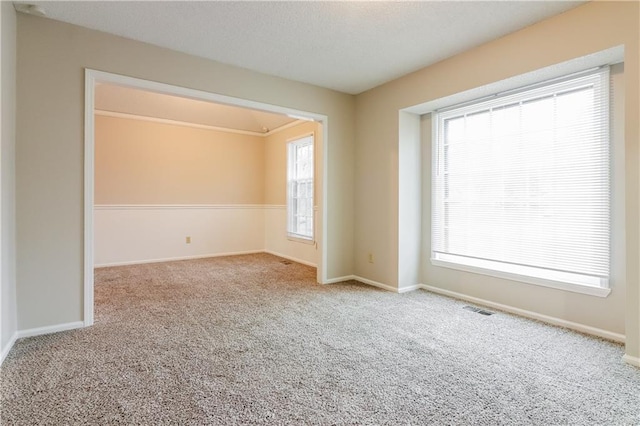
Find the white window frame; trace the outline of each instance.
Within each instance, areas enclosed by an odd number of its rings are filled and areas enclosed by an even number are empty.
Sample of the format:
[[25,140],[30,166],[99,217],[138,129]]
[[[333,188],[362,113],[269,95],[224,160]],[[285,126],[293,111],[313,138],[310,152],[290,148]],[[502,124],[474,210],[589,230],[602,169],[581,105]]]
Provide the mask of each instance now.
[[[611,216],[613,207],[611,197],[609,197],[609,269],[608,276],[587,278],[583,275],[578,275],[560,271],[545,270],[490,260],[461,256],[436,251],[432,240],[431,261],[433,265],[539,285],[597,296],[605,297],[610,293],[609,282],[611,271]],[[442,181],[437,176],[441,158],[441,145],[444,138],[444,133],[442,124],[446,119],[462,112],[493,106],[507,105],[524,93],[540,90],[544,90],[547,86],[565,81],[570,81],[580,76],[592,74],[598,74],[599,71],[590,70],[578,73],[518,89],[479,100],[468,102],[462,105],[456,105],[433,113],[432,142],[433,155],[432,164],[432,216],[435,214],[435,209],[439,208],[437,194]],[[608,68],[601,73],[598,90],[602,90],[606,100],[603,105],[603,111],[609,145],[611,145],[609,127],[608,129],[610,103],[609,92],[610,80]],[[432,239],[436,232],[436,220],[432,217]],[[611,166],[609,162],[609,180],[611,180]]]
[[[315,243],[315,207],[314,203],[315,199],[315,133],[311,133],[296,137],[287,141],[287,238],[290,240],[310,244]],[[300,232],[297,227],[297,219],[298,213],[296,201],[295,188],[300,184],[300,180],[304,180],[306,185],[311,185],[310,196],[305,198],[309,200],[310,208],[310,215],[305,215],[307,219],[311,221],[310,234]],[[297,153],[298,149],[307,146],[311,146],[310,172],[311,178],[299,178],[296,174]]]

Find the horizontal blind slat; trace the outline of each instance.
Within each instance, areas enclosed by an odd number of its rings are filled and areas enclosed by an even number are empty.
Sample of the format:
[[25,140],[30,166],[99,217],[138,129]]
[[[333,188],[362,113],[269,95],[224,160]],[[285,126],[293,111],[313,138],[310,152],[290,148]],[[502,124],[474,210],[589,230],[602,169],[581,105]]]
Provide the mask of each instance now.
[[433,174],[432,251],[561,271],[590,276],[608,276],[610,249],[610,205],[608,118],[608,67],[580,77],[508,96],[435,114],[437,132]]

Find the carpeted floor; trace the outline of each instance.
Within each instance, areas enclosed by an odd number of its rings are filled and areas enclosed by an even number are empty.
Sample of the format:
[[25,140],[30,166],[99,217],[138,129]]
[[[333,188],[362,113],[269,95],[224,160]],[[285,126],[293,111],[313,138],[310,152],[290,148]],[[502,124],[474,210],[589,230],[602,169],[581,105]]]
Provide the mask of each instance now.
[[265,254],[96,269],[96,324],[90,328],[19,340],[0,369],[1,425],[137,424],[222,425],[244,424],[483,425],[516,424],[554,425],[561,424],[609,425],[640,425],[640,370],[622,363],[623,348],[619,345],[502,313],[486,316],[463,309],[464,303],[422,291],[398,295],[353,282],[324,286],[316,285],[314,269]]

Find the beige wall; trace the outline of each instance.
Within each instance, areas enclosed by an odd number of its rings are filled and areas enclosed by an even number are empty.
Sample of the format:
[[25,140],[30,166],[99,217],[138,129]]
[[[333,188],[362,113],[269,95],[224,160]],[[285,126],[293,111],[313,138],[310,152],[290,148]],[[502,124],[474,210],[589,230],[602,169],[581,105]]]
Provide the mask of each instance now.
[[1,58],[0,79],[1,83],[0,90],[1,101],[0,112],[0,159],[1,182],[0,211],[1,218],[0,227],[0,310],[1,314],[0,345],[0,353],[4,353],[7,345],[17,330],[17,307],[16,298],[15,251],[16,247],[15,236],[16,217],[15,212],[15,116],[16,96],[15,86],[16,76],[16,13],[11,2],[1,2],[0,7]]
[[[398,257],[401,226],[399,222],[402,185],[400,179],[399,162],[403,157],[398,149],[405,149],[399,142],[399,110],[620,45],[625,45],[625,75],[624,104],[626,119],[624,129],[625,184],[624,203],[626,240],[625,249],[626,292],[604,299],[539,287],[455,271],[420,273],[425,284],[591,326],[626,333],[628,356],[640,356],[640,297],[638,277],[639,257],[638,171],[639,105],[638,2],[591,2],[584,5],[361,94],[356,97],[356,175],[355,270],[357,275],[392,286],[398,286],[400,273]],[[624,311],[624,328],[617,308],[621,299],[626,300]],[[374,252],[376,263],[367,262],[367,252]]]
[[265,144],[263,137],[246,135],[138,120],[95,115],[95,204],[262,204],[264,199]]
[[337,92],[224,65],[200,58],[51,20],[20,14],[18,18],[17,144],[16,163],[17,185],[17,231],[18,329],[27,329],[82,320],[83,294],[83,161],[84,67],[181,86],[326,115],[329,127],[327,151],[326,225],[327,278],[353,274],[353,223],[354,97]]
[[[306,122],[276,133],[265,138],[265,204],[278,205],[286,205],[287,167],[287,142],[295,138],[304,136],[315,132],[315,151],[316,155],[314,155],[316,176],[315,187],[315,193],[318,194],[318,183],[317,178],[321,165],[317,153],[322,151],[322,127],[319,123],[313,122]],[[318,204],[317,198],[314,204]]]
[[[287,142],[298,137],[314,133],[316,151],[322,151],[322,125],[316,122],[305,122],[265,137],[253,136],[131,119],[95,115],[95,204],[259,204],[286,205]],[[316,154],[315,171],[319,172],[321,165]]]

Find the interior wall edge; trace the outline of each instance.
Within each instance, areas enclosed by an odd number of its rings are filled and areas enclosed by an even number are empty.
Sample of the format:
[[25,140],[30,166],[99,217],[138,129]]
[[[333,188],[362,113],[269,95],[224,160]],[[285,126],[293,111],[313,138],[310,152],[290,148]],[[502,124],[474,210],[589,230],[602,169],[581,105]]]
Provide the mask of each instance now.
[[0,127],[1,131],[0,146],[0,292],[0,347],[3,351],[12,346],[14,335],[18,327],[18,295],[16,265],[16,221],[17,217],[16,208],[16,141],[17,115],[16,111],[17,99],[16,85],[17,75],[17,14],[11,2],[0,2],[1,57],[0,62]]
[[48,334],[51,334],[63,331],[67,331],[75,329],[84,328],[86,324],[82,321],[76,321],[72,322],[50,325],[26,329],[18,330],[17,335],[18,339]]
[[2,348],[1,352],[0,353],[0,368],[9,353],[13,347],[18,338],[18,333],[17,331],[13,333],[13,334],[8,341]]
[[312,262],[293,256],[281,253],[271,250],[266,250],[266,249],[261,252],[269,254],[299,263],[308,266],[315,268],[317,267],[317,263]]
[[624,361],[629,364],[636,367],[640,367],[640,358],[638,357],[636,357],[626,354],[622,357],[623,361]]

